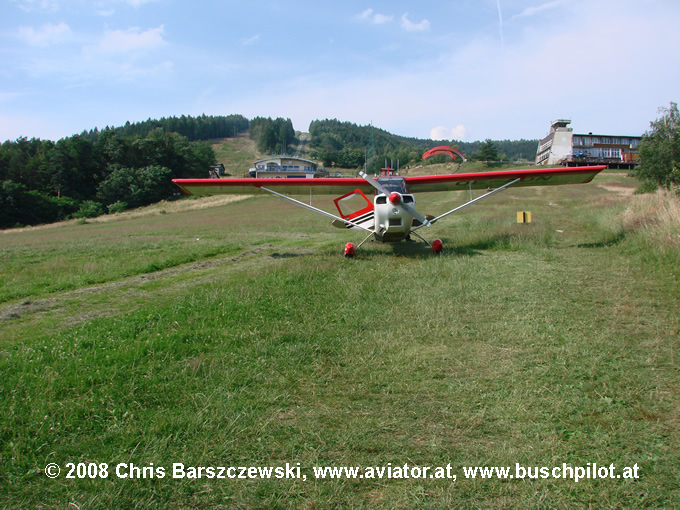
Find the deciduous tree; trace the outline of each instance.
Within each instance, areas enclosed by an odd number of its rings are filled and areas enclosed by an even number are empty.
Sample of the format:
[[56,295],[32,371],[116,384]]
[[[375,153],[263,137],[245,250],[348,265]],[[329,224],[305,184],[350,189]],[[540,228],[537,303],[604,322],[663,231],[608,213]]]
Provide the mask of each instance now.
[[637,170],[637,176],[644,182],[667,189],[680,187],[680,116],[677,103],[671,102],[669,108],[660,108],[661,117],[649,124],[651,128],[643,137],[639,147],[640,163]]

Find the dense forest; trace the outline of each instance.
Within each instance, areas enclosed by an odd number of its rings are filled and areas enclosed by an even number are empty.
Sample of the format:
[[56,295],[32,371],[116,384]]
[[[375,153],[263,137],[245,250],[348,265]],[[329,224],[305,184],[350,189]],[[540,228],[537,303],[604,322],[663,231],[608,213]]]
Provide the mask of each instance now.
[[[334,166],[348,168],[360,167],[366,165],[370,172],[376,171],[385,164],[385,160],[396,165],[398,161],[402,167],[423,163],[421,159],[423,153],[432,148],[449,142],[402,137],[372,126],[359,126],[353,123],[325,119],[311,122],[309,129],[311,137],[310,146],[312,150],[311,156],[323,162],[326,167]],[[502,141],[468,142],[453,141],[451,144],[461,150],[470,160],[495,161],[534,161],[538,140]],[[437,163],[446,159],[442,157],[434,157],[426,163]]]
[[[241,115],[219,116],[202,116],[197,117],[185,116],[164,118],[87,131],[58,141],[22,138],[0,144],[0,228],[46,223],[73,217],[89,217],[149,204],[172,196],[177,192],[170,179],[186,177],[207,177],[209,167],[215,163],[215,153],[207,140],[234,137],[247,131],[260,152],[285,154],[298,143],[291,119],[258,117],[250,121]],[[387,162],[405,166],[424,163],[420,159],[426,150],[446,142],[403,137],[372,126],[363,126],[335,120],[314,120],[309,127],[311,136],[309,157],[320,160],[327,167],[360,168],[366,163],[369,171],[376,171]],[[503,160],[534,159],[537,141],[515,141],[487,142],[453,142],[468,158],[489,161]],[[428,163],[439,161],[433,157]]]
[[171,182],[172,178],[206,176],[208,167],[215,163],[215,155],[211,146],[205,141],[190,141],[184,136],[157,129],[144,136],[123,137],[112,130],[100,131],[95,142],[79,135],[55,141],[21,138],[15,141],[7,141],[0,146],[0,224],[2,228],[51,222],[71,217],[89,217],[152,203],[172,196],[177,191]]

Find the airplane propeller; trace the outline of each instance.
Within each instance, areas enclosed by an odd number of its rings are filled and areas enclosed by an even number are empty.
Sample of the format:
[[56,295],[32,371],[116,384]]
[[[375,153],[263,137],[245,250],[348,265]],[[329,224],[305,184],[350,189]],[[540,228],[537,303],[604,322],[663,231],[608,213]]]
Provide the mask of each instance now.
[[424,226],[431,226],[431,222],[423,215],[417,211],[414,207],[407,204],[403,201],[400,193],[396,192],[391,193],[387,190],[376,180],[368,175],[364,172],[360,172],[360,176],[364,179],[381,193],[388,197],[389,201],[394,205],[401,205],[408,213],[416,219]]

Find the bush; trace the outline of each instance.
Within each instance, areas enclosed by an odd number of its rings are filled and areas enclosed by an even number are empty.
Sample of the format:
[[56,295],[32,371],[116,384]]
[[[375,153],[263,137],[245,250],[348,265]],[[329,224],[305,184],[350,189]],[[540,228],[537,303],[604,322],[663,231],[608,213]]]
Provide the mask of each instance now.
[[114,203],[107,206],[109,214],[114,214],[123,212],[128,208],[128,204],[122,201],[118,201]]
[[120,167],[113,170],[106,180],[101,183],[98,189],[97,196],[104,204],[114,204],[118,202],[124,202],[130,207],[139,207],[159,201],[170,196],[173,191],[171,179],[173,174],[169,168],[158,166],[149,166],[142,168],[132,168]]
[[67,197],[58,198],[49,196],[34,190],[28,192],[24,185],[9,181],[3,181],[0,187],[0,228],[12,227],[18,225],[33,225],[63,220],[78,210],[79,206],[78,202],[74,199]]
[[635,194],[639,194],[654,193],[658,191],[660,185],[650,181],[646,180],[641,182],[640,186],[635,190]]
[[98,202],[90,200],[86,200],[81,203],[79,211],[74,214],[73,217],[78,218],[93,218],[104,214],[104,210],[102,204]]

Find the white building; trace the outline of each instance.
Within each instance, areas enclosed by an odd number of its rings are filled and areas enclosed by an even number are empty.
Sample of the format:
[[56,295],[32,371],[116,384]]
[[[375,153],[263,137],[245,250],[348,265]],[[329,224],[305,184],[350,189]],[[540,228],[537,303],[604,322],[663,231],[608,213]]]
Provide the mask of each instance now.
[[586,134],[574,134],[572,128],[568,127],[572,120],[560,119],[552,122],[548,136],[539,142],[536,157],[536,164],[575,166],[605,164],[611,168],[632,168],[638,163],[638,149],[641,138],[640,136],[602,135]]

